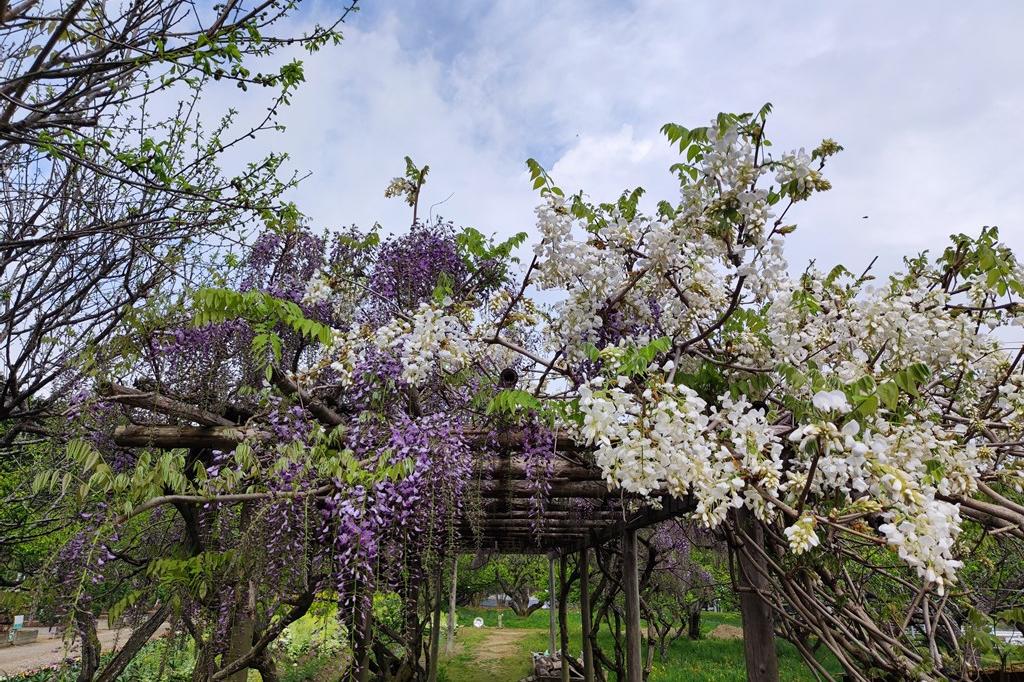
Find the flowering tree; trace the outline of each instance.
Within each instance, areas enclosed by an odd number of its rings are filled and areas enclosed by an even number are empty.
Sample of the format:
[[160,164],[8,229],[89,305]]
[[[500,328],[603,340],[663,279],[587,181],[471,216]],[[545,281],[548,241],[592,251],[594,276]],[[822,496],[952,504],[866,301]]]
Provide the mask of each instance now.
[[[681,527],[677,521],[668,521],[656,527],[647,545],[646,565],[653,564],[647,589],[643,594],[643,608],[649,631],[653,632],[659,658],[665,660],[668,646],[685,633],[691,640],[700,638],[700,614],[709,607],[714,599],[714,582],[708,571],[691,555],[692,545],[685,528]],[[649,652],[653,653],[653,644]]]
[[[356,677],[385,663],[369,661],[369,596],[374,590],[397,589],[412,606],[437,558],[455,547],[486,543],[488,453],[514,451],[534,502],[533,532],[555,522],[539,510],[560,494],[547,483],[555,469],[575,464],[596,471],[615,496],[600,503],[557,510],[570,524],[672,499],[687,501],[693,520],[729,539],[749,636],[782,631],[823,677],[830,677],[805,644],[810,633],[829,649],[853,680],[869,680],[878,673],[940,679],[976,668],[989,616],[958,578],[972,528],[1015,542],[1024,538],[1021,467],[1021,355],[1007,357],[992,330],[1019,321],[1024,269],[989,227],[976,238],[960,235],[935,259],[922,254],[882,281],[840,266],[792,275],[784,255],[791,207],[830,187],[823,168],[840,147],[828,139],[813,150],[774,154],[765,133],[768,105],[756,113],[720,116],[707,128],[664,127],[679,152],[680,193],[645,215],[639,188],[607,204],[565,194],[535,161],[528,166],[541,197],[532,259],[514,276],[514,251],[526,235],[496,245],[475,230],[415,222],[409,234],[385,240],[353,229],[319,237],[299,228],[269,234],[254,244],[243,268],[221,288],[197,291],[191,310],[194,326],[162,322],[141,335],[137,369],[106,378],[101,404],[122,406],[114,439],[75,447],[83,506],[105,505],[94,536],[117,558],[115,527],[173,505],[173,524],[188,552],[166,568],[192,577],[157,581],[192,620],[197,642],[213,642],[218,613],[245,632],[237,652],[208,651],[207,672],[218,680],[260,660],[265,648],[316,591],[336,590],[356,641]],[[388,190],[416,209],[427,172],[410,162]],[[770,679],[774,664],[748,646],[748,668]],[[405,670],[417,669],[419,647],[409,635]],[[60,486],[60,476],[46,473],[36,485]]]

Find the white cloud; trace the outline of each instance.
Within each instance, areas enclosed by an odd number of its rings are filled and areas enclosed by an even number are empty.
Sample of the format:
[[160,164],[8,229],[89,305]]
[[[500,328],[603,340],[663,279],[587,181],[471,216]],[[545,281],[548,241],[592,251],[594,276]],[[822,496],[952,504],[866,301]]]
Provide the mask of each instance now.
[[354,18],[342,45],[305,58],[308,82],[283,119],[290,129],[273,146],[291,150],[296,167],[314,171],[295,197],[319,225],[380,222],[397,231],[409,222],[406,207],[381,195],[388,180],[401,171],[404,154],[432,167],[425,205],[452,197],[434,210],[461,223],[504,234],[530,227],[534,201],[522,162],[535,155],[568,192],[581,188],[602,201],[638,184],[650,189],[649,199],[673,198],[672,152],[657,130],[664,121],[702,125],[719,110],[750,110],[769,100],[777,105],[769,128],[779,147],[813,146],[829,135],[847,147],[828,172],[836,188],[800,209],[790,257],[795,266],[814,256],[825,265],[841,260],[856,268],[879,254],[886,269],[898,265],[900,255],[942,247],[948,234],[998,223],[1011,244],[1024,252],[1024,137],[1017,122],[1024,107],[1024,54],[1016,48],[1024,7],[1007,1],[970,9],[944,3],[786,3],[680,3],[651,0],[628,4],[498,2],[488,6],[469,1],[449,8],[398,4]]

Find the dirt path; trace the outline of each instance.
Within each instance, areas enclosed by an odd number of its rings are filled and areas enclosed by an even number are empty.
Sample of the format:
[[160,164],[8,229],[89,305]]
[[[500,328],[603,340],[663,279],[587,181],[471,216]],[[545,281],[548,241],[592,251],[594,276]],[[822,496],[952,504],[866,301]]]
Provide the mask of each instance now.
[[[0,648],[0,681],[9,675],[13,675],[60,662],[66,658],[79,658],[80,648],[77,642],[68,651],[58,633],[48,633],[45,628],[41,628],[37,641],[27,644]],[[123,644],[129,638],[131,631],[127,629],[115,630],[109,629],[101,625],[96,631],[104,653],[113,650]],[[163,624],[155,637],[165,632],[168,626]]]
[[475,660],[482,664],[520,655],[522,640],[535,633],[546,631],[539,629],[521,629],[503,628],[501,629],[488,629],[486,638],[478,645],[473,653]]

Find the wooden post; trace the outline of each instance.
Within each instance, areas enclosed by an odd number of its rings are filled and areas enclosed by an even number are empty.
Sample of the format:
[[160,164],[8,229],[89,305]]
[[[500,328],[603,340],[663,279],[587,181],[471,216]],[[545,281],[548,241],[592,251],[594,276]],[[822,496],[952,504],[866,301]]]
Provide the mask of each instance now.
[[369,682],[371,678],[370,665],[370,657],[372,648],[373,630],[373,594],[357,595],[355,602],[357,610],[355,617],[355,627],[356,627],[353,665],[355,674],[352,678],[357,682]]
[[455,627],[455,617],[457,597],[458,554],[454,554],[452,563],[451,581],[447,619],[446,643],[445,648],[446,656],[451,656],[454,649]]
[[626,682],[643,682],[640,619],[640,603],[637,546],[636,530],[626,529],[622,538],[622,568],[625,605],[626,651]]
[[[745,656],[748,682],[778,682],[779,674],[773,620],[771,609],[759,596],[757,591],[766,589],[767,562],[756,547],[741,547],[736,548],[738,572],[737,581],[739,586]],[[762,529],[758,522],[744,506],[736,510],[737,525],[757,546],[763,546],[764,541]]]
[[561,682],[569,682],[570,674],[568,643],[567,605],[568,595],[567,572],[567,557],[563,552],[559,558],[559,581],[558,608],[560,643],[561,659]]
[[430,643],[430,648],[428,674],[427,678],[428,682],[436,682],[439,651],[440,619],[442,599],[443,572],[440,561],[438,561],[437,574],[435,584]]
[[585,682],[594,682],[595,678],[593,651],[590,635],[592,628],[591,599],[589,581],[589,548],[585,548],[580,552],[579,559],[580,586],[581,625],[582,629],[584,678]]
[[556,650],[556,616],[555,612],[556,606],[555,578],[554,559],[554,555],[549,555],[549,597],[548,602],[549,610],[549,646],[548,651],[552,656]]

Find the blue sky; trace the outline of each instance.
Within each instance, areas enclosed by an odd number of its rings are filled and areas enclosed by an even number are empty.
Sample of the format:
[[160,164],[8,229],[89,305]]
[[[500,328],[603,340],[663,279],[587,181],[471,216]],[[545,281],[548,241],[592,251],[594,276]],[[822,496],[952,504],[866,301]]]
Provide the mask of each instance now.
[[[1024,4],[1008,1],[970,4],[946,2],[650,2],[363,2],[363,10],[348,22],[344,44],[305,58],[307,83],[281,120],[289,128],[271,144],[292,154],[293,167],[313,173],[293,196],[318,226],[374,223],[398,232],[409,223],[405,206],[382,195],[389,178],[401,172],[404,154],[433,168],[423,204],[457,223],[500,234],[531,229],[534,199],[525,172],[524,159],[535,156],[567,191],[583,189],[597,200],[608,200],[627,187],[645,186],[650,201],[677,196],[668,168],[675,156],[657,130],[666,121],[702,126],[719,110],[749,111],[770,100],[776,107],[768,129],[779,150],[815,146],[824,136],[833,137],[847,148],[828,172],[836,188],[800,208],[789,254],[794,269],[815,257],[824,267],[840,261],[857,268],[877,254],[885,270],[897,266],[902,255],[944,246],[947,235],[997,223],[1010,244],[1024,252],[1024,55],[1020,43]],[[323,1],[305,9],[301,22],[327,15],[337,4]]]

